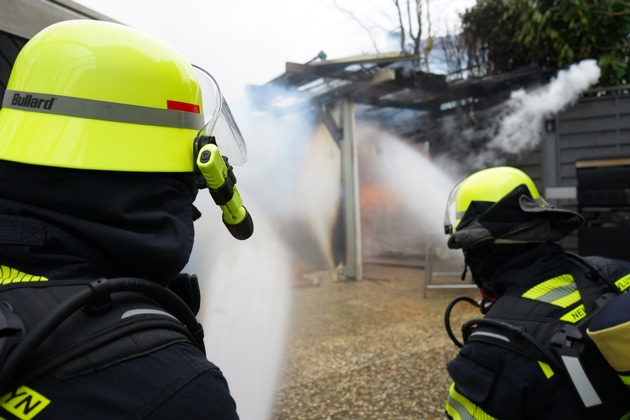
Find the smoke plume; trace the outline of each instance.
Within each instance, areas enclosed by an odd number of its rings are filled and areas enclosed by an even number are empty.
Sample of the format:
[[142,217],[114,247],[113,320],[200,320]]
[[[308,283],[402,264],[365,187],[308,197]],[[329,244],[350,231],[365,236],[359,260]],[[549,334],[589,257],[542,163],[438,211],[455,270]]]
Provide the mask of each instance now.
[[504,156],[509,155],[519,155],[535,148],[542,141],[542,132],[544,120],[552,117],[576,102],[579,98],[580,94],[598,81],[600,76],[600,70],[595,60],[584,60],[559,73],[547,86],[538,90],[528,93],[523,90],[519,90],[512,93],[508,111],[502,117],[495,134],[491,141],[485,146],[483,151],[475,156],[471,166],[478,169],[501,164]]

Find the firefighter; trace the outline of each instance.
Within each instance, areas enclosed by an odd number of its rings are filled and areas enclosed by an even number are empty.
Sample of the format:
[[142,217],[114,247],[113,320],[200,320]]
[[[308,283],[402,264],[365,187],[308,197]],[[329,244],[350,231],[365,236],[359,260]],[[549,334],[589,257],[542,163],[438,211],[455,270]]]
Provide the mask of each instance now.
[[7,419],[237,419],[236,405],[221,370],[204,355],[201,328],[193,319],[200,305],[197,277],[181,273],[191,254],[194,237],[193,221],[201,215],[193,204],[200,185],[195,170],[194,140],[203,133],[214,140],[214,127],[221,122],[228,125],[216,142],[235,141],[235,150],[245,151],[241,136],[212,77],[188,63],[177,51],[159,40],[133,28],[110,22],[75,20],[50,25],[28,41],[19,54],[12,69],[0,111],[0,351],[0,417]]
[[630,411],[630,398],[622,380],[588,339],[585,332],[590,316],[610,298],[624,291],[630,277],[630,263],[597,257],[582,258],[565,252],[558,242],[582,225],[584,219],[575,212],[553,208],[540,195],[531,178],[518,169],[510,167],[492,167],[472,174],[455,187],[448,202],[445,223],[449,249],[463,249],[465,264],[482,295],[480,306],[485,317],[463,324],[464,343],[456,357],[446,366],[452,381],[445,404],[446,414],[453,419],[618,419]]

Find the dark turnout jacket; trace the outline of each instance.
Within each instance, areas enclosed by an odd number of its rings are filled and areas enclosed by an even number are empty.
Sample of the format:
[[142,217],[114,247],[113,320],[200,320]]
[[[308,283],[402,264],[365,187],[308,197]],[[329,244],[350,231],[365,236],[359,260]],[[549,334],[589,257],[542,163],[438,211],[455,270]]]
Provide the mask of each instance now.
[[[598,419],[618,419],[630,411],[630,393],[619,377],[595,348],[587,352],[584,363],[591,380],[606,408],[595,412],[587,412],[566,376],[550,363],[513,351],[509,347],[488,342],[471,340],[464,345],[455,359],[448,364],[447,369],[453,381],[449,390],[445,406],[449,418],[474,419]],[[506,299],[516,302],[520,298],[544,301],[557,307],[556,316],[576,310],[583,303],[572,279],[568,262],[564,252],[558,245],[548,243],[538,246],[521,255],[497,262],[492,279],[499,296],[497,304]],[[619,262],[614,271],[616,277],[613,281],[630,274],[630,263]],[[598,259],[601,263],[617,264],[614,260]]]
[[[0,302],[9,285],[19,286],[28,298],[29,285],[91,279],[125,277],[141,278],[168,287],[189,259],[194,237],[193,222],[196,211],[192,205],[196,192],[189,175],[165,174],[140,174],[48,168],[0,161]],[[184,332],[168,328],[150,328],[131,332],[80,355],[41,375],[22,376],[19,370],[0,398],[0,418],[12,419],[237,419],[236,406],[222,372],[191,341]],[[39,354],[35,360],[27,360],[27,370],[38,364],[46,355]],[[148,298],[138,294],[130,296],[127,303],[133,307],[136,297],[143,302]],[[62,332],[69,341],[74,334],[71,327]],[[98,310],[89,316],[98,318]],[[156,308],[161,306],[149,299]]]

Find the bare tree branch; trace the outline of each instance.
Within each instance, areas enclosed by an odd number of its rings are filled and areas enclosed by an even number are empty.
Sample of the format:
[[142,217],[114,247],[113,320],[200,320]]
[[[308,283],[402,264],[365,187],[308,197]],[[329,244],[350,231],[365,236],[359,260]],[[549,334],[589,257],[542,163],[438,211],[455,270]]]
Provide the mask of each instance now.
[[400,40],[400,45],[401,51],[405,51],[407,49],[405,48],[406,34],[405,27],[403,23],[403,19],[402,12],[400,8],[399,1],[397,0],[393,0],[394,5],[395,5],[398,17],[399,24],[399,28],[401,33]]
[[[389,34],[398,33],[399,37],[398,41],[401,52],[420,57],[413,65],[429,68],[428,56],[434,45],[431,33],[430,11],[429,10],[430,0],[404,0],[404,4],[401,0],[391,0],[391,4],[396,9],[386,15],[393,20],[395,15],[395,20],[397,27],[391,28],[378,28],[384,32]],[[341,5],[342,0],[330,0],[337,9],[341,11],[351,19],[360,25],[369,35],[375,50],[378,51],[374,35],[375,25],[367,24],[367,21],[359,17],[353,12]],[[423,42],[423,35],[426,26],[428,29],[426,43]],[[423,17],[423,1],[426,1],[426,16]]]
[[430,0],[426,0],[426,4],[427,26],[427,39],[426,46],[424,50],[425,67],[427,71],[430,71],[429,66],[429,55],[433,47],[433,40],[431,28],[430,5]]
[[332,0],[333,5],[340,11],[352,20],[356,22],[359,26],[365,30],[370,38],[370,40],[376,53],[379,53],[379,49],[377,43],[374,38],[373,33],[373,26],[369,26],[354,14],[354,13],[340,5],[337,0]]

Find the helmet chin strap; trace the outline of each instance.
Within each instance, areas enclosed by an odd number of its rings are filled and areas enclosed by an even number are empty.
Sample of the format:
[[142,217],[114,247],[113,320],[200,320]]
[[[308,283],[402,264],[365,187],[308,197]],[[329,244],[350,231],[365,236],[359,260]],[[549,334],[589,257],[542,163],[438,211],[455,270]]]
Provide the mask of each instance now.
[[461,281],[464,281],[467,275],[468,271],[468,265],[465,261],[463,271],[461,277]]
[[478,287],[484,299],[492,302],[496,301],[496,296],[494,291],[492,285],[483,273],[484,269],[483,268],[484,263],[483,259],[476,255],[476,251],[479,251],[482,255],[486,252],[478,250],[464,250],[464,262],[465,260],[464,270],[462,274],[462,281],[465,277],[469,268],[474,282]]

